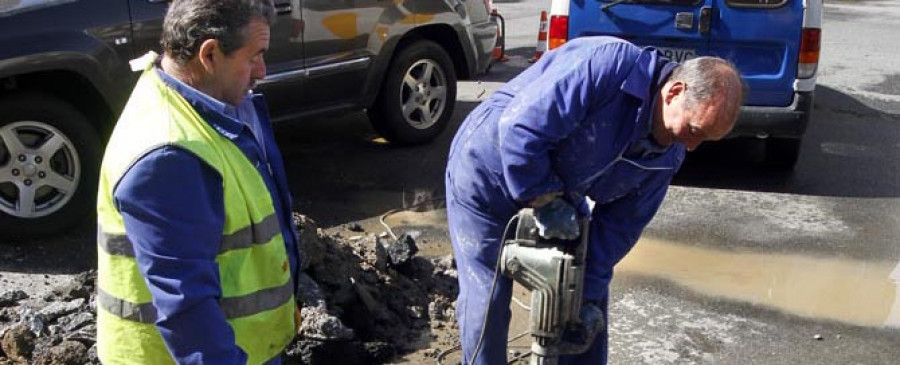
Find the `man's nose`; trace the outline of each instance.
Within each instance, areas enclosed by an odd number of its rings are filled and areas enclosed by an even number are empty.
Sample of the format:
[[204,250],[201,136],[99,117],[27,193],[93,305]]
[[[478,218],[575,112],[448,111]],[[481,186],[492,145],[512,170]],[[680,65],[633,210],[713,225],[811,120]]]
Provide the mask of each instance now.
[[254,67],[252,76],[254,79],[261,80],[265,78],[266,74],[266,67],[265,62],[261,60],[258,64]]
[[685,143],[686,149],[689,151],[694,151],[703,141],[703,140],[699,138],[695,138],[690,140]]

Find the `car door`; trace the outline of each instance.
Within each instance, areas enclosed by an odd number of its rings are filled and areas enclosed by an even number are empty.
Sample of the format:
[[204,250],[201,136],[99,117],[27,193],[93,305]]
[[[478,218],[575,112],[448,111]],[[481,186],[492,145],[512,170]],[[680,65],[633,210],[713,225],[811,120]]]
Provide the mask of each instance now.
[[573,32],[615,35],[642,45],[656,45],[671,59],[679,61],[698,55],[715,55],[735,63],[750,91],[745,96],[745,106],[789,106],[793,99],[793,85],[797,71],[797,63],[803,20],[803,0],[610,0],[603,0],[593,7],[585,5],[587,16],[571,17]]
[[793,85],[797,71],[803,19],[803,0],[716,0],[715,15],[711,31],[710,54],[730,60],[737,66],[750,91],[745,98],[745,105],[762,106],[787,106],[791,104],[794,94]]
[[267,77],[258,83],[257,90],[264,94],[274,120],[291,116],[309,102],[309,93],[305,88],[307,73],[305,68],[304,57],[302,4],[304,0],[276,0],[274,3],[276,11],[276,18],[271,27],[269,48],[264,56],[267,67]]
[[676,61],[682,61],[700,54],[708,53],[713,0],[616,0],[582,1],[573,0],[569,19],[570,39],[581,36],[594,35],[610,35],[625,39],[640,45],[651,45],[659,47],[668,57]]
[[161,0],[129,0],[128,5],[130,10],[131,22],[131,32],[132,58],[139,57],[149,51],[153,51],[162,54],[160,42],[160,37],[162,30],[162,21],[166,13],[168,6],[168,2]]
[[[276,18],[272,25],[269,49],[265,55],[267,70],[266,79],[258,83],[257,91],[264,93],[274,115],[284,114],[298,102],[306,99],[301,92],[303,79],[305,75],[303,67],[303,45],[299,30],[300,12],[300,0],[278,0],[276,4]],[[163,19],[168,8],[168,0],[128,0],[131,9],[133,46],[135,57],[143,54],[150,50],[161,52],[161,47],[159,43]]]
[[302,0],[303,33],[302,31],[307,76],[304,88],[308,91],[303,102],[303,107],[324,110],[331,109],[336,110],[357,107],[365,91],[366,78],[373,61],[374,53],[378,51],[380,45],[370,45],[372,34],[379,30],[385,37],[388,31],[387,24],[380,24],[386,10],[395,6],[393,1],[373,0]]

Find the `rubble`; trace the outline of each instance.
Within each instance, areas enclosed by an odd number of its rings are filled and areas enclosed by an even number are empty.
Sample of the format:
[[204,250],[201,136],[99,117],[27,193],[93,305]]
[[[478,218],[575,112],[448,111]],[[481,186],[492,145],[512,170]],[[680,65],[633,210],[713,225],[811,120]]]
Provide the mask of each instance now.
[[81,365],[89,362],[88,349],[82,342],[66,340],[52,347],[46,351],[39,354],[34,360],[34,364],[39,365]]
[[18,290],[8,291],[0,295],[0,307],[6,307],[16,305],[20,301],[28,298],[28,295],[24,291]]
[[96,273],[91,271],[80,273],[67,283],[63,285],[53,288],[52,292],[44,298],[47,301],[52,301],[57,300],[66,301],[81,298],[87,300],[89,300],[95,291],[95,285]]
[[[455,332],[455,312],[453,303],[458,291],[452,256],[428,258],[417,256],[416,236],[420,233],[413,231],[401,234],[396,241],[389,236],[366,233],[357,223],[343,228],[360,233],[353,241],[336,234],[328,235],[309,218],[295,213],[294,219],[300,229],[301,272],[297,281],[297,300],[302,319],[295,339],[288,348],[284,359],[286,364],[333,364],[338,357],[341,364],[373,364],[395,362],[399,356],[427,348],[429,343],[436,338],[435,331]],[[30,364],[53,365],[76,364],[99,364],[96,352],[96,270],[78,274],[70,283],[54,288],[46,296],[29,298],[23,291],[10,291],[0,294],[0,364]],[[448,345],[446,337],[439,345]]]
[[29,360],[34,349],[34,345],[36,337],[34,333],[26,326],[22,324],[17,324],[6,330],[0,341],[0,347],[5,355],[12,361],[25,362]]
[[400,266],[406,264],[418,251],[415,240],[410,234],[406,233],[400,236],[395,240],[388,238],[376,238],[376,255],[381,259],[387,261],[378,267],[393,266]]
[[53,321],[60,317],[73,313],[83,306],[86,300],[80,298],[67,302],[54,302],[47,306],[42,308],[38,311],[38,315],[40,315],[45,322]]
[[364,232],[364,228],[358,223],[352,223],[348,225],[347,224],[347,229],[353,232]]
[[[89,271],[79,275],[64,287],[54,288],[54,293],[43,298],[32,298],[28,301],[20,302],[17,307],[4,308],[0,316],[0,364],[36,364],[40,365],[99,364],[94,347],[96,330],[94,308],[90,305],[96,275],[96,271]],[[74,292],[65,288],[76,288],[77,295],[69,295]]]
[[432,329],[449,328],[455,325],[453,302],[457,294],[456,272],[452,267],[452,258],[444,257],[433,259],[415,256],[418,250],[414,237],[417,233],[401,234],[396,241],[385,235],[367,234],[353,240],[345,239],[338,235],[326,235],[307,217],[295,215],[301,236],[301,254],[308,265],[298,281],[302,321],[298,336],[287,352],[286,364],[331,364],[337,355],[343,364],[368,364],[389,362],[395,356],[415,350],[422,346],[422,338],[430,338]]
[[327,312],[325,305],[321,305],[313,307],[303,307],[301,310],[302,324],[298,333],[301,337],[314,340],[327,341],[341,341],[352,340],[355,336],[353,330],[347,327],[336,317]]

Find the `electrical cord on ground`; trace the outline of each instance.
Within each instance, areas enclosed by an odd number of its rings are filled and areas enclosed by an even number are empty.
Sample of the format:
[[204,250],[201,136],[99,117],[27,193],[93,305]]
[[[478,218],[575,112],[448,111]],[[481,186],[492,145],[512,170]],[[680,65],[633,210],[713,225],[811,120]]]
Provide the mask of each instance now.
[[531,311],[531,307],[522,302],[518,298],[514,297],[512,297],[512,300],[518,305],[522,308],[529,312]]
[[532,354],[532,351],[528,350],[514,357],[506,363],[508,364],[512,364],[529,356]]
[[379,217],[379,221],[382,226],[385,227],[386,231],[392,238],[392,239],[397,240],[397,237],[394,233],[391,227],[385,221],[386,217],[397,212],[404,211],[422,206],[426,204],[430,204],[443,201],[443,199],[439,198],[431,198],[433,199],[426,200],[401,209],[392,209],[384,213]]
[[[442,361],[444,357],[453,352],[461,349],[461,344],[457,342],[453,347],[446,349],[439,353],[436,357],[436,361],[438,365],[443,365]],[[530,334],[530,330],[526,330],[508,339],[507,343],[510,343],[526,335]],[[521,355],[514,358],[507,363],[510,364],[522,358]],[[531,351],[525,352],[525,356],[530,355]]]
[[526,335],[530,334],[530,330],[526,330],[526,331],[520,333],[508,339],[508,343],[509,343],[518,339]]
[[[507,361],[507,364],[512,364],[517,361],[531,354],[531,350],[527,351],[522,354],[515,356],[510,360]],[[510,343],[526,335],[530,334],[530,330],[527,330],[523,332],[516,335],[509,339],[508,339],[507,343]]]
[[397,209],[391,209],[380,216],[379,221],[385,228],[388,234],[396,241],[397,237],[393,232],[391,228],[385,221],[385,219],[388,215],[393,214],[401,210]]
[[458,343],[452,347],[440,352],[436,358],[436,361],[438,365],[443,365],[442,360],[445,356],[452,352],[460,349],[462,344]]
[[[390,226],[386,223],[386,219],[389,215],[423,205],[437,202],[443,200],[433,198],[402,209],[392,209],[382,214],[379,218],[380,224],[385,228],[387,233],[396,241],[397,237]],[[490,312],[490,304],[483,320],[480,336],[474,352],[472,358],[469,363],[474,364],[483,341]],[[494,276],[491,287],[489,301],[492,299],[496,284],[499,280],[501,263],[501,256],[499,251],[495,269]],[[443,351],[437,355],[436,360],[437,364],[442,365],[442,360],[445,356],[454,351],[461,349],[461,344],[457,344]],[[503,242],[507,236],[509,230],[513,223],[517,220],[517,216],[513,216],[506,225],[501,240],[501,252]],[[528,330],[508,339],[507,344],[530,333]],[[523,303],[517,298],[511,298],[520,306],[530,312],[531,308]]]

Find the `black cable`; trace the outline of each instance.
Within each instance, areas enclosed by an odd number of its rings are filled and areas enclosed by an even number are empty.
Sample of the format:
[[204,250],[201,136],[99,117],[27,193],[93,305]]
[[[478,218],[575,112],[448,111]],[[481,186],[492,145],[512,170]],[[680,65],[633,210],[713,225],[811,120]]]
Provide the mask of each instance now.
[[501,237],[500,245],[500,249],[498,252],[497,263],[496,261],[494,276],[492,282],[486,311],[482,325],[479,338],[469,363],[470,365],[474,364],[483,341],[490,313],[491,305],[491,301],[493,298],[495,287],[498,281],[500,273],[501,264],[503,249],[508,232],[513,223],[514,222],[518,221],[518,215],[514,215],[508,222]]
[[452,352],[461,348],[461,344],[457,343],[452,347],[445,350],[439,353],[436,358],[436,361],[438,365],[443,365],[442,360],[446,355]]

